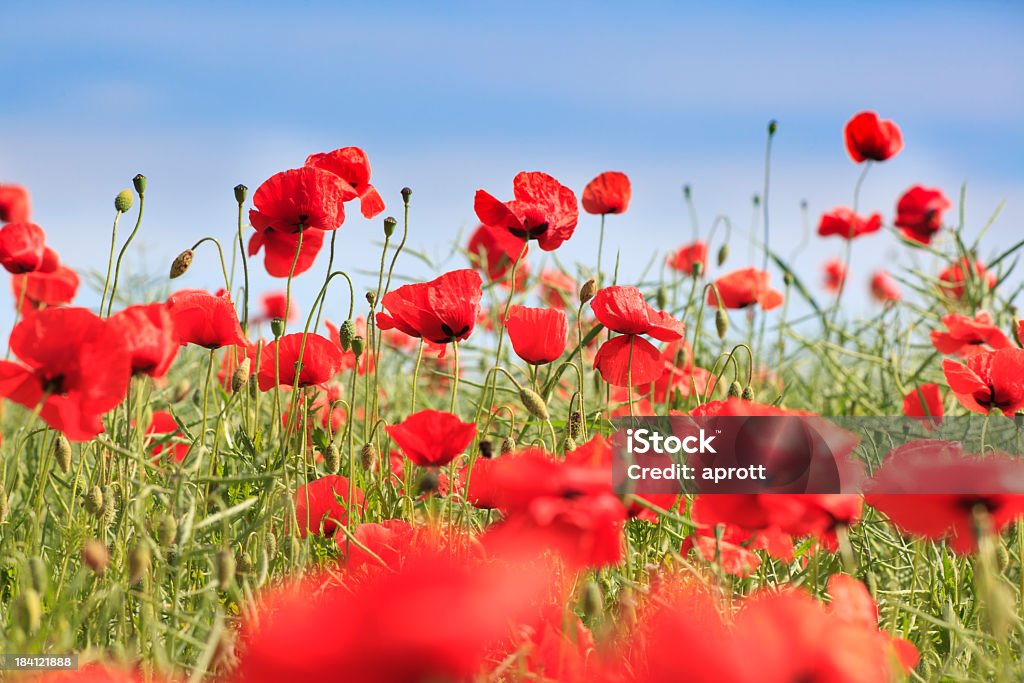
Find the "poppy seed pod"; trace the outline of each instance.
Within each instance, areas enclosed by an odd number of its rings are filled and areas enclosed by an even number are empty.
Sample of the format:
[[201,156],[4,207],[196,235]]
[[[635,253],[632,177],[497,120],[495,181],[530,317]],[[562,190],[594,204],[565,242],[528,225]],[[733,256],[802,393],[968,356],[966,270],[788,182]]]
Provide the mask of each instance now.
[[393,235],[397,225],[397,220],[393,217],[389,216],[384,219],[384,232],[386,237],[390,237]]
[[237,203],[241,205],[244,204],[247,198],[248,189],[246,185],[242,184],[239,184],[234,187],[234,196]]
[[720,266],[724,264],[728,257],[729,253],[729,249],[728,244],[723,244],[719,249],[717,255],[717,265]]
[[192,263],[194,256],[194,252],[190,249],[186,249],[177,256],[172,263],[169,275],[171,279],[175,279],[186,273]]
[[322,450],[322,454],[326,468],[329,473],[337,473],[340,467],[340,454],[339,450],[335,444],[330,443]]
[[144,577],[148,574],[151,564],[151,553],[147,544],[143,542],[139,542],[134,545],[130,551],[128,557],[128,580],[130,585],[135,585],[141,582]]
[[401,195],[405,204],[408,204],[411,196],[412,190],[408,187],[403,187],[401,191]]
[[41,624],[41,600],[38,592],[32,588],[27,588],[19,595],[18,600],[13,604],[14,622],[27,634],[33,634],[38,630]]
[[376,470],[380,461],[380,456],[376,444],[369,442],[363,445],[360,454],[360,463],[364,470],[369,471]]
[[351,348],[354,355],[358,358],[362,356],[365,346],[365,340],[361,335],[357,335],[352,338],[351,343]]
[[134,199],[134,195],[130,189],[124,189],[115,196],[114,204],[115,208],[118,213],[124,213],[130,210],[133,205]]
[[217,552],[216,561],[216,565],[219,589],[225,591],[229,589],[234,581],[236,569],[236,562],[234,554],[228,548],[223,548]]
[[140,173],[133,177],[133,185],[136,191],[141,198],[144,194],[146,189],[147,181],[146,177]]
[[356,329],[353,321],[349,319],[343,322],[338,331],[339,342],[343,350],[347,352],[351,349],[351,343],[356,334]]
[[533,417],[545,421],[549,420],[549,413],[546,405],[541,396],[531,389],[527,388],[522,388],[519,392],[519,396],[522,403]]
[[376,301],[376,293],[372,291],[367,291],[365,294],[365,298],[367,302],[371,307],[375,305]]
[[85,498],[84,505],[85,509],[92,514],[99,514],[103,506],[104,499],[103,492],[99,486],[93,486],[87,493]]
[[284,334],[285,330],[285,320],[276,317],[271,320],[271,330],[274,337],[276,339],[280,338]]
[[724,309],[718,308],[716,311],[715,321],[716,329],[719,339],[723,339],[728,331],[729,323],[728,317]]
[[247,356],[240,363],[232,375],[231,384],[231,389],[232,393],[237,393],[243,389],[246,385],[250,376],[251,362]]
[[579,294],[581,304],[584,304],[593,299],[597,291],[597,284],[595,278],[590,278],[584,283],[580,289]]
[[742,392],[742,388],[738,381],[734,381],[730,383],[728,390],[728,395],[730,398],[737,397],[741,396]]
[[89,540],[82,546],[81,557],[84,564],[97,575],[102,576],[105,574],[108,567],[110,558],[108,549],[102,542],[94,538]]
[[72,450],[70,443],[62,433],[59,433],[55,440],[53,451],[56,461],[62,473],[67,474],[71,471]]
[[509,435],[503,439],[501,444],[500,451],[502,455],[508,454],[516,449],[516,442],[513,436]]

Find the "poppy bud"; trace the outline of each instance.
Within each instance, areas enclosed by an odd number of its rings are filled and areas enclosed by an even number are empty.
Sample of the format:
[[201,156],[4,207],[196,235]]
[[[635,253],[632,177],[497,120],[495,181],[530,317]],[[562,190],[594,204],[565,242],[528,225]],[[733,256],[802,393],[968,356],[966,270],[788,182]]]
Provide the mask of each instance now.
[[689,184],[685,184],[682,189],[683,195],[686,200],[691,199],[692,195],[692,189]]
[[579,293],[581,304],[584,304],[593,299],[597,291],[597,284],[595,278],[589,278],[582,286]]
[[178,529],[178,525],[176,520],[172,515],[165,513],[158,519],[156,527],[156,537],[161,546],[167,548],[171,546],[175,543]]
[[808,206],[808,202],[806,199],[802,199],[800,203],[800,208],[803,210],[807,210],[809,205]]
[[783,280],[784,284],[788,287],[792,286],[794,282],[793,274],[788,270],[783,273]]
[[996,562],[1000,575],[1008,568],[1010,561],[1010,555],[1004,543],[996,543],[995,546]]
[[584,615],[588,620],[592,620],[598,617],[602,614],[604,607],[603,595],[600,587],[595,581],[591,580],[585,584],[583,594],[581,597],[581,609]]
[[537,419],[545,421],[549,420],[549,413],[545,403],[539,394],[528,388],[522,388],[519,393],[520,400],[527,409],[530,414]]
[[361,356],[364,350],[365,345],[365,341],[363,337],[359,335],[355,335],[351,340],[351,346],[353,354],[355,355],[357,359]]
[[566,437],[563,443],[563,451],[567,453],[576,450],[577,446],[576,441],[570,436],[566,436]]
[[355,325],[352,320],[346,320],[341,325],[338,333],[340,345],[344,351],[349,351],[351,347],[351,342],[356,333]]
[[412,191],[410,187],[402,187],[401,193],[403,200],[404,204],[408,205]]
[[570,413],[568,421],[568,433],[571,438],[575,440],[580,438],[582,430],[582,414],[578,411],[574,411]]
[[748,385],[744,387],[741,394],[741,398],[746,401],[753,401],[755,397],[752,387]]
[[733,380],[729,386],[728,390],[728,394],[729,398],[741,396],[742,389],[738,381]]
[[232,393],[237,393],[245,387],[249,379],[251,364],[250,358],[246,357],[241,362],[232,375],[231,384],[231,389]]
[[516,449],[516,442],[513,436],[509,435],[503,439],[501,444],[500,451],[502,455],[508,454]]
[[717,265],[721,267],[727,259],[729,255],[729,248],[727,242],[726,244],[722,244],[718,251],[717,256]]
[[248,552],[242,552],[236,557],[237,575],[244,576],[250,574],[254,568],[254,563],[251,554]]
[[32,587],[41,594],[46,591],[48,583],[48,574],[46,566],[42,559],[37,556],[32,556],[28,562],[28,569]]
[[94,486],[87,492],[84,503],[84,506],[87,511],[94,515],[99,513],[103,506],[104,498],[103,493],[99,486]]
[[372,291],[367,291],[365,295],[366,300],[371,307],[375,305],[376,301],[376,293]]
[[698,260],[691,265],[691,276],[695,278],[699,277],[703,271],[703,264]]
[[27,634],[33,634],[38,630],[41,624],[41,602],[39,594],[34,588],[26,588],[19,596],[13,606],[14,618],[14,622]]
[[277,538],[273,532],[268,531],[265,536],[264,541],[264,549],[267,556],[271,561],[277,556],[278,547]]
[[660,284],[656,292],[656,304],[659,309],[665,309],[667,305],[667,293],[666,288]]
[[151,564],[151,553],[148,546],[145,542],[138,542],[131,549],[128,556],[128,580],[130,585],[137,585],[148,574]]
[[389,216],[384,219],[384,232],[387,237],[391,237],[396,229],[397,222],[394,217]]
[[0,482],[0,524],[3,524],[9,511],[9,505],[6,491],[2,482]]
[[143,196],[146,189],[146,185],[147,181],[146,177],[140,173],[133,177],[133,185],[136,191],[140,197]]
[[374,470],[378,467],[380,460],[379,451],[374,443],[370,442],[363,445],[360,454],[360,463],[364,470],[369,471]]
[[755,208],[760,206],[761,200],[761,199],[760,195],[755,193],[752,197],[752,201],[753,205]]
[[72,451],[71,446],[64,434],[59,433],[56,438],[54,445],[53,452],[57,463],[62,473],[67,474],[71,471],[71,467]]
[[216,563],[219,590],[225,591],[229,589],[234,581],[236,568],[236,563],[234,554],[228,548],[224,548],[217,552]]
[[478,448],[479,448],[479,456],[486,459],[489,459],[493,457],[493,445],[491,441],[485,439],[480,441]]
[[105,574],[108,567],[110,558],[108,549],[102,542],[94,538],[89,540],[82,546],[81,557],[84,564],[97,575],[102,576]]
[[773,119],[769,121],[767,130],[769,136],[773,136],[777,132],[778,124],[776,120]]
[[271,320],[271,330],[273,335],[275,339],[280,338],[284,334],[285,330],[285,320],[276,317]]
[[718,308],[716,311],[715,323],[718,336],[721,340],[724,338],[728,330],[729,322],[728,317],[724,309]]
[[420,495],[428,495],[437,491],[439,487],[439,479],[436,472],[431,469],[425,472],[418,482],[417,487]]
[[194,257],[194,252],[190,249],[186,249],[177,256],[172,263],[170,271],[170,279],[175,279],[181,276],[189,269]]
[[114,204],[115,208],[118,213],[124,213],[130,210],[133,204],[134,196],[130,189],[124,189],[115,196]]
[[116,516],[117,510],[116,491],[110,486],[104,488],[103,497],[103,501],[98,515],[105,527],[110,527]]
[[241,205],[245,203],[247,196],[248,189],[246,185],[242,184],[239,184],[234,187],[234,196],[237,203]]
[[336,445],[330,442],[322,451],[322,454],[326,468],[329,473],[336,473],[340,467],[340,453]]

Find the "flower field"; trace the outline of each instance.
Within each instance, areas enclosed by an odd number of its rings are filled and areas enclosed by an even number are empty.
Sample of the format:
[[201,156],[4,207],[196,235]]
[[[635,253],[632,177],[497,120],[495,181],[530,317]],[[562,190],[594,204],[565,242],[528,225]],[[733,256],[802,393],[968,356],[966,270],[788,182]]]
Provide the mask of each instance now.
[[[17,316],[0,369],[0,653],[78,656],[78,670],[0,674],[18,681],[708,681],[750,683],[1024,680],[1024,460],[994,452],[1007,447],[986,435],[1024,427],[1024,327],[1017,318],[1015,267],[1023,244],[963,218],[967,191],[919,186],[892,188],[892,211],[866,214],[858,199],[875,166],[914,151],[895,122],[865,110],[834,135],[848,156],[849,203],[808,218],[810,238],[836,247],[814,279],[802,277],[770,222],[772,121],[766,130],[765,173],[753,236],[722,218],[677,244],[654,245],[654,268],[628,283],[603,238],[631,205],[630,177],[612,170],[575,189],[542,172],[523,172],[470,198],[479,224],[459,246],[461,265],[423,281],[406,282],[407,242],[416,229],[416,193],[375,187],[367,152],[353,146],[317,154],[249,188],[224,189],[239,218],[169,261],[168,296],[155,297],[126,275],[125,259],[145,225],[146,177],[139,175],[114,199],[109,264],[98,276],[99,308],[75,305],[87,278],[69,267],[33,217],[30,187],[0,184],[0,253]],[[622,493],[613,476],[616,428],[645,415],[700,419],[745,417],[893,417],[922,428],[927,436],[904,444],[877,444],[864,492]],[[368,290],[334,239],[351,228],[382,244]],[[968,415],[984,423],[980,442],[927,435]],[[900,245],[901,269],[875,270],[872,242],[886,234]],[[594,245],[589,263],[564,264],[557,252],[569,239]],[[250,292],[250,276],[261,269],[279,281],[275,291]],[[177,277],[200,271],[210,289],[175,288]],[[847,286],[847,273],[872,269],[869,292]],[[316,283],[315,298],[292,297],[296,279]],[[871,313],[854,316],[849,302],[865,300]]]

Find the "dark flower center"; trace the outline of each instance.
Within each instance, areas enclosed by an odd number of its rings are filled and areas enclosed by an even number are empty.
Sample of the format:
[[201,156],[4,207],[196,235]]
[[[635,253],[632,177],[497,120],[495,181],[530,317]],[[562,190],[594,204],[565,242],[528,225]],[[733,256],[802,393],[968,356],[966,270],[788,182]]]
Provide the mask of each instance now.
[[528,222],[524,221],[524,228],[509,228],[510,233],[519,238],[526,240],[540,238],[538,237],[546,232],[549,226],[547,222],[540,223],[534,226],[530,226]]
[[47,394],[61,394],[65,393],[64,384],[65,379],[64,375],[55,375],[55,376],[47,378],[42,382],[43,391]]
[[447,341],[453,341],[465,334],[469,330],[469,326],[467,325],[462,328],[457,332],[453,331],[452,328],[445,323],[441,323],[441,331],[447,336]]

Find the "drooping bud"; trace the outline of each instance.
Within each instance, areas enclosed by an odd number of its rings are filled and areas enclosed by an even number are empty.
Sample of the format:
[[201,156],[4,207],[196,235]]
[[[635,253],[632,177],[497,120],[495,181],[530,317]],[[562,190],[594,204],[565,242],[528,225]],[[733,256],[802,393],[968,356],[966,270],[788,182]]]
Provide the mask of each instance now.
[[156,537],[160,545],[165,548],[171,547],[175,543],[178,530],[178,525],[176,519],[168,513],[164,513],[158,518],[156,526]]
[[371,307],[375,305],[376,301],[376,293],[373,291],[367,291],[365,294],[365,298],[367,302]]
[[147,181],[146,177],[140,173],[133,177],[133,185],[136,191],[141,198],[144,194],[146,189]]
[[124,213],[130,210],[133,205],[134,199],[134,195],[130,189],[124,189],[115,196],[114,204],[115,208],[118,213]]
[[752,197],[752,201],[754,208],[759,207],[761,203],[761,199],[760,195],[755,193]]
[[334,443],[330,443],[322,450],[322,454],[326,468],[329,473],[337,473],[340,467],[340,453],[338,448]]
[[541,396],[531,389],[527,388],[522,388],[519,392],[519,396],[522,403],[533,417],[543,421],[549,420],[549,413],[546,405]]
[[243,551],[238,554],[236,558],[236,567],[237,565],[236,573],[240,576],[244,576],[250,574],[254,568],[254,563],[251,554]]
[[500,451],[502,455],[508,454],[516,449],[516,442],[513,436],[510,434],[504,438],[501,444]]
[[138,585],[148,573],[151,565],[151,553],[148,544],[144,542],[138,542],[131,549],[128,556],[128,580],[130,585]]
[[595,278],[589,278],[581,287],[579,293],[581,304],[584,304],[591,300],[596,295],[597,289],[597,284]]
[[356,329],[353,321],[349,319],[343,322],[339,329],[338,335],[339,337],[339,343],[344,351],[349,351],[351,347],[351,342],[356,334]]
[[13,606],[14,621],[21,629],[25,633],[30,635],[36,632],[40,627],[42,613],[39,593],[34,588],[26,588],[19,596]]
[[105,544],[94,538],[89,540],[82,546],[81,556],[83,563],[98,576],[103,576],[108,568],[110,559],[108,550]]
[[722,244],[717,253],[717,265],[719,266],[723,265],[728,258],[729,254],[729,248],[727,243]]
[[55,459],[61,472],[65,474],[69,473],[71,469],[72,451],[71,445],[63,433],[58,433],[54,445],[53,451]]
[[684,199],[689,200],[692,198],[692,187],[688,184],[684,184],[682,190]]
[[755,398],[755,393],[750,385],[744,387],[741,394],[741,398],[746,401],[753,401]]
[[773,136],[777,131],[778,125],[777,120],[773,119],[769,121],[767,129],[769,136]]
[[216,563],[218,582],[218,586],[220,590],[225,591],[230,588],[235,578],[236,564],[234,553],[227,548],[223,548],[217,552]]
[[730,383],[728,390],[728,395],[730,398],[734,397],[738,397],[742,395],[742,390],[741,386],[738,381],[734,381]]
[[268,559],[272,560],[276,557],[278,549],[277,536],[272,532],[268,531],[264,538],[264,549]]
[[84,502],[85,509],[90,513],[95,515],[100,513],[104,500],[103,492],[99,486],[93,486],[87,493]]
[[239,184],[234,187],[234,195],[236,202],[240,205],[244,204],[247,198],[247,194],[248,190],[247,186],[243,184]]
[[194,256],[194,252],[190,249],[186,249],[177,256],[172,263],[169,275],[171,279],[176,279],[185,273],[189,268],[192,263]]
[[46,592],[49,580],[47,568],[41,557],[37,556],[32,556],[28,562],[28,566],[32,587],[41,594]]
[[377,446],[372,442],[368,442],[362,446],[360,454],[360,463],[365,471],[369,471],[376,470],[380,462],[380,455]]
[[412,192],[411,188],[407,187],[402,187],[401,194],[403,199],[403,203],[407,205],[409,204],[410,197]]
[[389,216],[384,219],[384,232],[386,237],[390,237],[393,235],[397,225],[397,220],[393,217]]
[[274,337],[276,339],[280,338],[284,333],[286,328],[284,320],[276,317],[271,320],[271,330]]
[[582,431],[582,415],[579,410],[575,410],[570,413],[568,420],[568,433],[570,438],[577,440],[580,438]]
[[246,356],[232,374],[231,385],[231,389],[232,393],[237,393],[244,389],[249,379],[251,367],[251,360]]
[[667,290],[663,285],[659,285],[659,286],[656,292],[656,304],[659,309],[665,309],[667,305]]
[[716,311],[715,321],[716,329],[719,339],[723,339],[728,331],[729,321],[727,314],[723,308],[718,308]]
[[493,444],[490,440],[484,439],[479,442],[478,450],[479,448],[479,456],[485,459],[489,459],[493,457]]
[[352,338],[351,343],[351,348],[353,353],[357,359],[362,356],[365,346],[365,340],[361,335],[357,335]]

